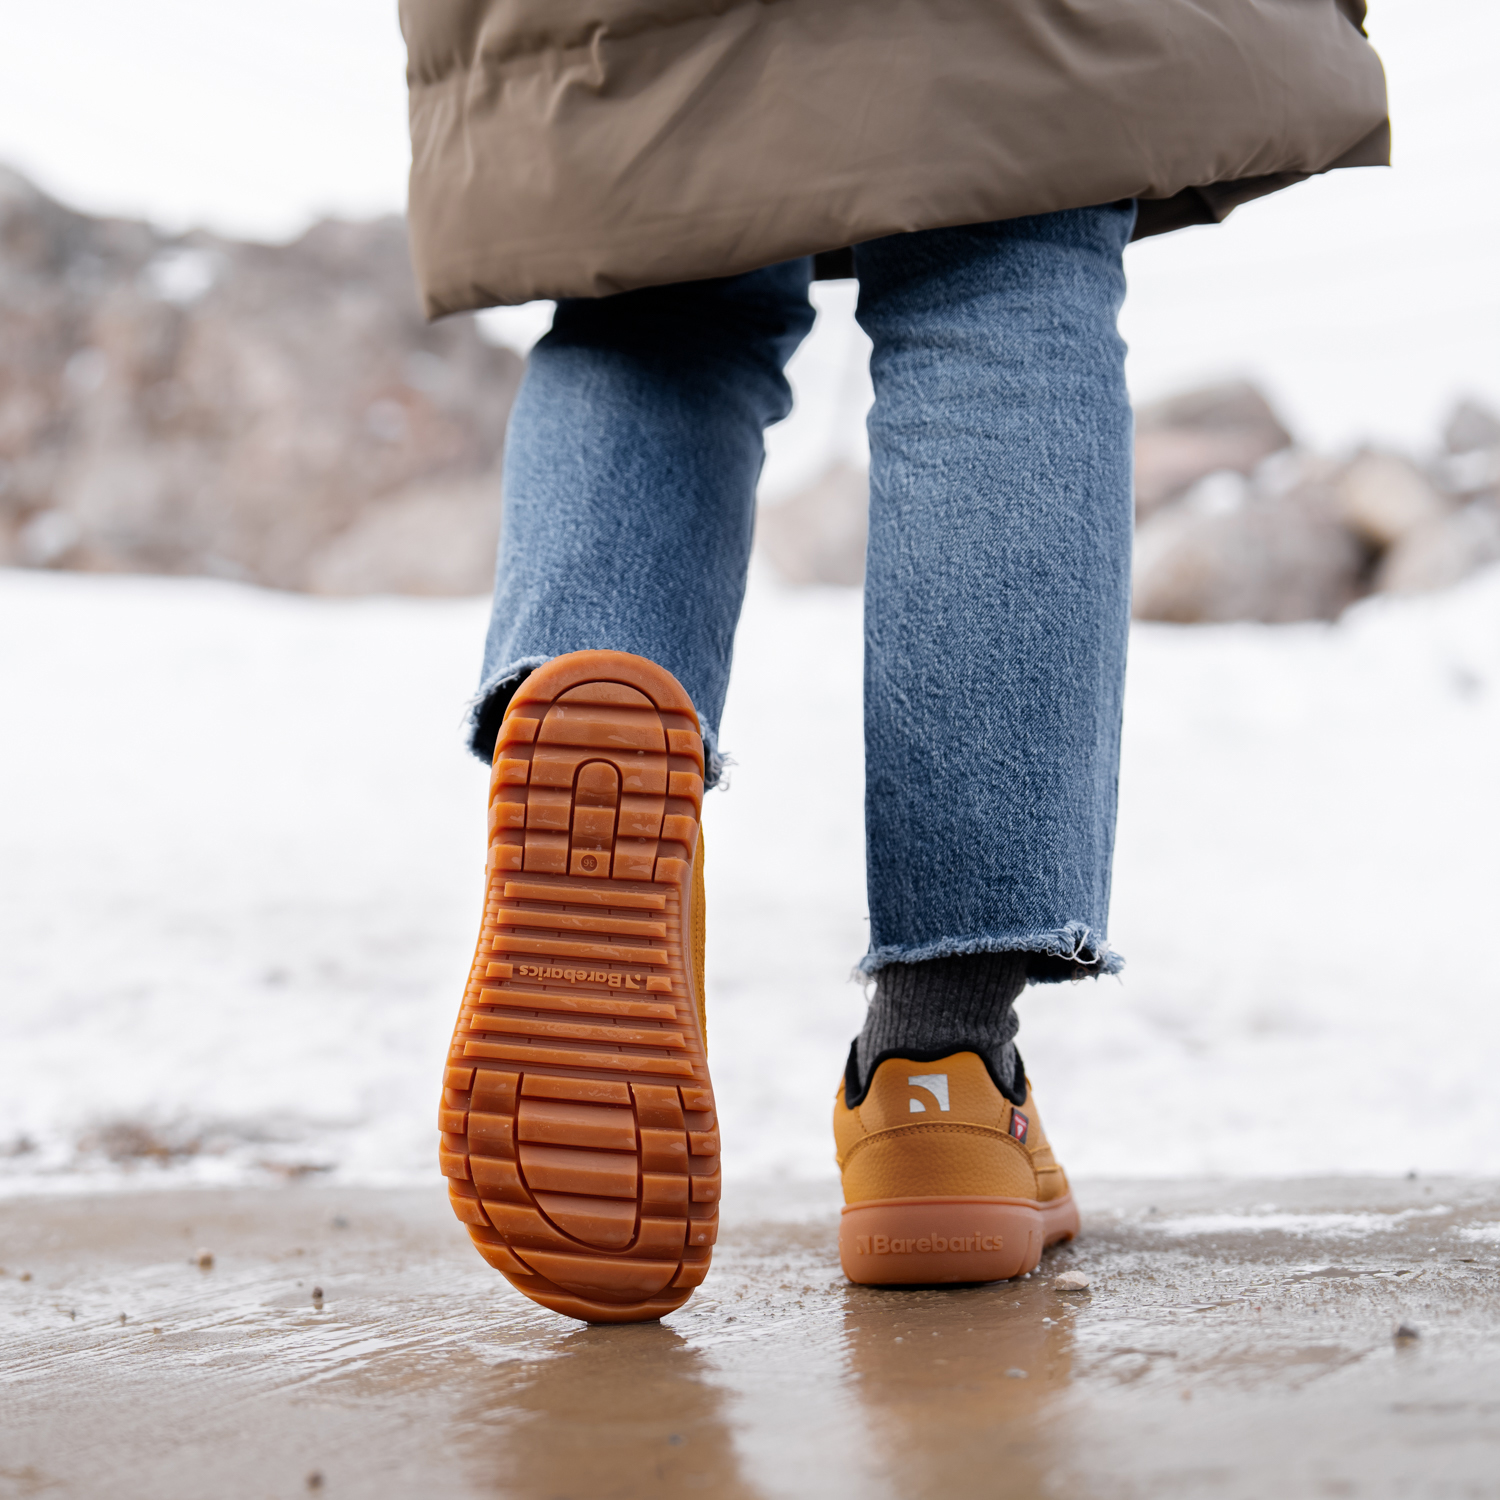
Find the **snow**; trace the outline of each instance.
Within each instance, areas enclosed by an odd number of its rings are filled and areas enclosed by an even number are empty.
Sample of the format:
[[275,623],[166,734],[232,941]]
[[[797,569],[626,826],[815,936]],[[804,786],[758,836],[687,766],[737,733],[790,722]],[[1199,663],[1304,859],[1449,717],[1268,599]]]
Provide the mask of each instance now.
[[[318,601],[213,582],[0,573],[0,1192],[268,1180],[315,1169],[349,1183],[432,1180],[437,1080],[479,913],[485,772],[462,751],[459,721],[477,667],[485,610],[482,601]],[[1122,980],[1032,989],[1022,1003],[1022,1044],[1058,1152],[1074,1174],[1500,1173],[1500,980],[1494,960],[1500,816],[1500,570],[1440,597],[1368,602],[1334,626],[1137,627],[1132,644],[1112,939],[1129,961]],[[760,575],[752,581],[723,735],[736,762],[729,790],[708,799],[710,1042],[732,1176],[832,1175],[828,1109],[863,996],[848,974],[864,948],[858,595],[840,590],[787,591]],[[113,1165],[124,1125],[146,1155]]]

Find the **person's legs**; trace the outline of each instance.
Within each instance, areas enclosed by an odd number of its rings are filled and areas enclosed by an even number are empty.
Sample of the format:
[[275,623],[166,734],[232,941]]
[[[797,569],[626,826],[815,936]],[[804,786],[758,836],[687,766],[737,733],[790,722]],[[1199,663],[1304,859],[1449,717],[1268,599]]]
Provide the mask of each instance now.
[[898,236],[856,247],[860,321],[874,342],[870,527],[866,592],[866,798],[871,947],[862,965],[878,988],[855,1058],[866,1085],[881,1054],[940,1056],[963,1043],[984,1055],[997,1082],[1011,1096],[1024,1091],[1013,1052],[1011,1003],[1027,980],[1113,972],[1120,964],[1105,943],[1129,601],[1132,427],[1116,318],[1125,291],[1121,255],[1134,221],[1133,206],[1112,205],[992,224]]
[[552,331],[536,346],[510,422],[504,468],[504,515],[493,610],[473,722],[472,748],[488,761],[505,708],[528,671],[563,653],[599,647],[634,653],[666,667],[687,690],[703,724],[709,784],[718,776],[717,736],[751,544],[755,489],[763,459],[763,430],[791,409],[783,366],[813,322],[807,294],[812,263],[800,259],[737,277],[559,303]]

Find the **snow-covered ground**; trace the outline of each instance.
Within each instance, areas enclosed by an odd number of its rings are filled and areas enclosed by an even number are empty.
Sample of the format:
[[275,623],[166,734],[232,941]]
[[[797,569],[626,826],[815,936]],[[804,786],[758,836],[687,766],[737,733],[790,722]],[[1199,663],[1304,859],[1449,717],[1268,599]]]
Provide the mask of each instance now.
[[[0,1185],[7,1191],[261,1179],[318,1167],[347,1182],[427,1179],[433,1171],[435,1086],[478,915],[484,770],[462,752],[458,723],[478,659],[482,602],[318,601],[205,582],[0,573]],[[1500,571],[1447,596],[1365,604],[1338,626],[1138,627],[1133,641],[1113,938],[1130,963],[1122,981],[1036,989],[1023,1002],[1022,1044],[1063,1159],[1078,1173],[1500,1172],[1500,975],[1492,951],[1500,925]],[[864,947],[857,595],[839,591],[790,592],[758,577],[748,601],[723,741],[738,761],[729,791],[709,798],[710,1038],[732,1172],[831,1174],[827,1108],[863,998],[847,974]],[[829,771],[818,781],[801,774],[811,748]]]

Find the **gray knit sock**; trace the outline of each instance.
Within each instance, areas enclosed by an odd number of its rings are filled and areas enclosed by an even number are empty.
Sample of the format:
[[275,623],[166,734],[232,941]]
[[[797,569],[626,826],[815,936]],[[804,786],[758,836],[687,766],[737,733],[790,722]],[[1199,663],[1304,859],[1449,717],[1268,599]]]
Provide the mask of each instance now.
[[853,1053],[859,1082],[850,1089],[861,1097],[882,1055],[893,1053],[926,1062],[957,1051],[972,1050],[985,1057],[996,1080],[1009,1097],[1022,1088],[1014,1039],[1019,1024],[1012,1005],[1025,987],[1028,957],[1025,953],[985,953],[939,958],[911,964],[890,964],[876,975],[876,991]]

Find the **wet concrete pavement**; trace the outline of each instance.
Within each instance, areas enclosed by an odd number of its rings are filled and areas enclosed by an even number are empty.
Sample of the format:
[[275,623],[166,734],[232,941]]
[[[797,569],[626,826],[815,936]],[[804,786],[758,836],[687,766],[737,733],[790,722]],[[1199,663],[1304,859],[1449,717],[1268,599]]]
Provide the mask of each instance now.
[[[0,1497],[514,1497],[518,1500],[674,1500],[677,1496],[967,1500],[971,1497],[1500,1497],[1500,1184],[1473,1181],[1336,1181],[1081,1185],[1085,1232],[1026,1281],[937,1292],[851,1288],[838,1271],[830,1190],[726,1186],[725,1225],[713,1273],[696,1298],[662,1325],[588,1329],[531,1306],[477,1260],[441,1192],[295,1188],[19,1201],[0,1205]],[[1088,1292],[1057,1290],[1068,1270],[1088,1276]]]

